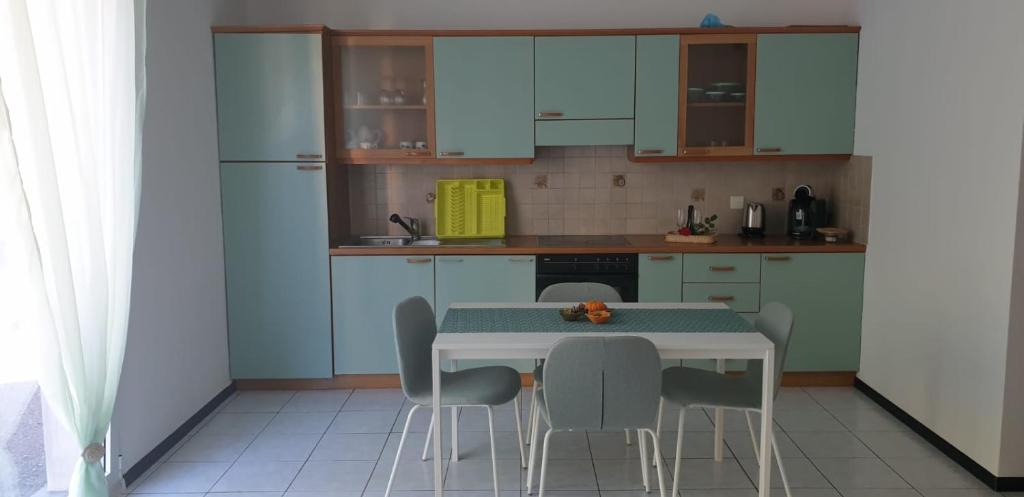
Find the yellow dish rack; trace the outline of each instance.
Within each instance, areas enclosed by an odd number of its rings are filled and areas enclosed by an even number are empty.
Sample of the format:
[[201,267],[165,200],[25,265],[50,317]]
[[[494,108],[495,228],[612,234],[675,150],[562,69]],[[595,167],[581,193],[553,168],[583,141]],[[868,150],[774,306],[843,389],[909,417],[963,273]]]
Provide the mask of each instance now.
[[506,200],[505,195],[505,182],[501,179],[456,179],[452,180],[436,180],[435,216],[436,236],[440,239],[463,238],[503,238],[505,234]]

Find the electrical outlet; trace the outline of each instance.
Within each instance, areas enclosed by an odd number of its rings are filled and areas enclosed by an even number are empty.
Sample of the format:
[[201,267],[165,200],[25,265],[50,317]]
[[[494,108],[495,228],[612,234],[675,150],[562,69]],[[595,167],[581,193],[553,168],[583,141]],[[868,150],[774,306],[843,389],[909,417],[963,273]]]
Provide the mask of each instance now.
[[730,196],[729,201],[729,208],[733,210],[739,210],[743,209],[744,205],[744,200],[745,200],[743,196]]
[[705,188],[694,188],[691,193],[691,200],[698,202],[704,201],[706,196]]
[[783,187],[773,187],[771,193],[771,197],[773,201],[781,201],[785,200],[785,193]]

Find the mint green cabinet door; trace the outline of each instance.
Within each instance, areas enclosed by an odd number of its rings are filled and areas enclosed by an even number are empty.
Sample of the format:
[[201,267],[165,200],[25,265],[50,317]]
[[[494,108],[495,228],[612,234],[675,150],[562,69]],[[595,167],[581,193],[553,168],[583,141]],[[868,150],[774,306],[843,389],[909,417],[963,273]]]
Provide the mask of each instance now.
[[252,33],[219,33],[214,35],[219,147],[221,161],[285,161],[304,160],[323,161],[325,150],[322,41],[320,34]]
[[864,261],[864,254],[763,254],[762,259],[761,306],[774,301],[789,305],[794,314],[794,327],[785,369],[789,371],[855,371],[859,370]]
[[438,155],[472,158],[532,158],[534,154],[533,104],[534,98],[534,49],[532,37],[434,37],[434,72],[436,139]]
[[678,35],[647,35],[636,37],[636,69],[635,128],[634,151],[636,156],[677,156],[679,96],[679,58],[680,40]]
[[311,165],[234,163],[220,165],[221,177],[225,270],[231,377],[238,379],[321,378],[331,377],[331,322],[326,188],[324,167]]
[[[535,38],[535,108],[538,118],[565,119],[632,119],[634,115],[635,36],[556,36]],[[557,113],[548,117],[540,113]]]
[[[438,326],[442,323],[445,314],[450,304],[457,302],[468,303],[490,303],[535,302],[535,255],[496,255],[494,256],[436,256],[436,315]],[[459,361],[460,368],[499,364],[513,367],[523,372],[533,371],[534,361],[514,360],[504,361]]]
[[638,302],[682,302],[683,254],[640,254],[638,268]]
[[334,324],[334,366],[336,374],[394,374],[398,372],[393,325],[393,311],[396,304],[412,296],[421,296],[434,305],[434,258],[430,256],[333,256],[331,260],[331,277]]
[[853,33],[835,34],[758,34],[755,106],[755,154],[849,154],[853,152],[858,52],[858,35]]

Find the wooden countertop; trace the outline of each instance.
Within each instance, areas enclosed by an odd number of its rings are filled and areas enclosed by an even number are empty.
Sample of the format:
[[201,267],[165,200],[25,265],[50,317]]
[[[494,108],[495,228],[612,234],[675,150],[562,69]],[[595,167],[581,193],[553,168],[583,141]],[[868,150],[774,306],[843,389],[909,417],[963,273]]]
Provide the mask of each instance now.
[[510,236],[506,238],[506,245],[499,247],[468,246],[366,247],[343,247],[330,249],[330,256],[349,255],[463,255],[544,254],[629,253],[864,253],[867,245],[856,243],[826,243],[822,241],[801,241],[782,236],[770,236],[759,239],[742,238],[736,235],[720,235],[716,244],[706,245],[665,242],[663,235],[624,235],[629,246],[581,246],[577,247],[567,246],[550,247],[540,245],[538,236]]

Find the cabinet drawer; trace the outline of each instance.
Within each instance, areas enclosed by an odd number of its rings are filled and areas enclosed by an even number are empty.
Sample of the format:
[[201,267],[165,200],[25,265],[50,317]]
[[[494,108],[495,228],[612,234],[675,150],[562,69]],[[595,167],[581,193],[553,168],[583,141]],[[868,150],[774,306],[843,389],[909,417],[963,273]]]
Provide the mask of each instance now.
[[628,145],[634,142],[634,123],[632,119],[598,119],[594,120],[537,121],[535,121],[536,146],[575,146],[598,145]]
[[683,285],[683,302],[719,302],[724,303],[737,312],[752,313],[759,311],[759,284],[753,283],[688,283]]
[[755,283],[760,281],[760,258],[758,254],[689,254],[684,257],[683,281],[689,283]]

